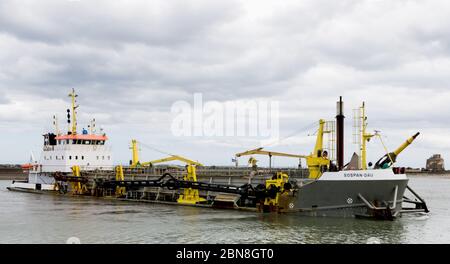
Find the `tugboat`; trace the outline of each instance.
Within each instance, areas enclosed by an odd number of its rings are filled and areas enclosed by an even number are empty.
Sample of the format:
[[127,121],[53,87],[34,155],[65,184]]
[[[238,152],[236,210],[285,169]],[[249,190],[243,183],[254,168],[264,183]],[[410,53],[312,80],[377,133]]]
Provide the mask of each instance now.
[[88,130],[83,128],[80,135],[77,130],[77,110],[80,106],[76,104],[78,96],[73,88],[69,96],[71,99],[71,109],[67,109],[67,115],[68,131],[65,135],[60,133],[56,116],[53,117],[54,130],[43,135],[44,142],[40,160],[25,165],[29,171],[28,180],[24,181],[14,181],[8,189],[15,191],[21,191],[42,193],[43,191],[48,192],[55,192],[63,191],[64,186],[58,185],[56,179],[63,177],[71,177],[75,165],[85,170],[93,169],[98,170],[112,170],[113,166],[113,161],[111,149],[107,144],[108,137],[101,130],[100,133],[96,133],[96,128],[95,119],[92,120],[88,126]]

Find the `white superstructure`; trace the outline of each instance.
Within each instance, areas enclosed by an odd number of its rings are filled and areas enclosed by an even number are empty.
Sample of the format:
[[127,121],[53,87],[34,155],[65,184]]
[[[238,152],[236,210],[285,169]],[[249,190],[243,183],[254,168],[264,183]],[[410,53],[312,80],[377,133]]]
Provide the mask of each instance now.
[[72,100],[72,108],[67,110],[67,115],[69,127],[68,132],[64,134],[59,132],[58,126],[56,118],[54,118],[55,131],[43,135],[44,142],[40,160],[27,164],[29,171],[28,183],[49,184],[54,184],[53,173],[72,173],[72,166],[78,166],[83,170],[111,170],[113,167],[113,160],[111,148],[107,144],[108,138],[104,132],[96,133],[95,128],[95,120],[93,120],[89,126],[89,131],[83,128],[80,135],[77,130],[77,113],[76,109],[80,106],[76,105],[77,96],[74,90],[69,94]]
[[108,138],[104,135],[83,134],[81,135],[57,135],[51,133],[44,135],[44,145],[41,157],[41,163],[39,167],[41,172],[71,172],[73,166],[77,165],[84,169],[96,169],[103,170],[112,168],[113,164],[111,149],[109,146],[105,145]]

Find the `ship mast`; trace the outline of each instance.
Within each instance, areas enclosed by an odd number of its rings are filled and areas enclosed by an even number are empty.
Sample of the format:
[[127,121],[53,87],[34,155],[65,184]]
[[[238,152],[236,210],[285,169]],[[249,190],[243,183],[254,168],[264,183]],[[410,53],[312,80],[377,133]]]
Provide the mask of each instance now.
[[367,156],[366,143],[375,135],[366,132],[367,126],[367,119],[365,111],[365,102],[363,102],[361,109],[361,119],[362,128],[361,139],[362,143],[361,150],[361,166],[362,170],[367,170]]
[[59,136],[60,134],[58,122],[58,119],[56,115],[54,115],[53,118],[53,124],[55,128],[55,134]]
[[76,109],[80,106],[76,105],[76,97],[78,97],[78,96],[75,92],[74,88],[72,88],[72,92],[69,95],[70,98],[71,96],[72,104],[72,126],[71,133],[74,135],[78,134],[77,133],[77,128]]

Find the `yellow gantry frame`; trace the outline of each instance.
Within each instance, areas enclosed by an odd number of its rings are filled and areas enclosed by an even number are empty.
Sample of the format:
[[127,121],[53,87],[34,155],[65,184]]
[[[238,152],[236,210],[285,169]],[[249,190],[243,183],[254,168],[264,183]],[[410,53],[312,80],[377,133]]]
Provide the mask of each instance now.
[[313,153],[306,157],[306,160],[309,171],[309,178],[314,179],[319,178],[322,174],[324,167],[329,168],[330,162],[329,158],[323,158],[323,137],[325,133],[330,133],[330,131],[325,131],[325,125],[326,121],[322,119],[319,122],[319,128],[317,134],[316,142],[315,147]]
[[[123,166],[121,165],[117,166],[116,167],[116,181],[124,181],[125,179],[123,170]],[[120,197],[125,195],[126,191],[126,189],[125,187],[121,187],[117,186],[116,189],[116,196]]]
[[[87,192],[87,188],[85,184],[83,184],[80,182],[71,182],[72,192],[72,194],[79,194],[79,195],[83,194]],[[72,167],[72,170],[73,176],[77,177],[81,177],[81,173],[80,166],[76,165]]]
[[[186,173],[183,177],[185,181],[190,181],[197,182],[196,169],[197,166],[203,166],[203,164],[181,156],[177,155],[171,155],[168,157],[147,162],[140,163],[139,159],[138,150],[139,152],[137,140],[132,140],[131,146],[132,152],[132,162],[131,167],[141,167],[152,166],[155,164],[167,162],[172,161],[180,161],[187,164],[186,169]],[[207,201],[207,200],[199,196],[199,191],[194,189],[188,188],[187,187],[177,200],[178,203],[183,204],[195,204]]]
[[235,154],[236,158],[243,156],[254,155],[268,155],[270,159],[270,168],[271,166],[271,156],[277,156],[288,157],[301,159],[302,158],[306,159],[308,167],[310,173],[309,178],[316,179],[322,175],[322,167],[329,167],[330,163],[330,160],[322,156],[323,152],[323,135],[331,132],[325,130],[325,125],[326,121],[321,119],[319,122],[319,129],[318,129],[316,142],[313,153],[309,155],[304,155],[292,154],[277,152],[263,150],[263,148],[259,148]]
[[[196,204],[204,202],[207,200],[199,196],[199,190],[196,189],[186,188],[177,200],[178,203],[183,204]],[[183,177],[185,181],[188,181],[197,182],[196,169],[196,165],[193,164],[189,164],[185,167],[187,167],[187,172]]]
[[139,162],[139,152],[137,140],[133,139],[131,142],[132,156],[132,162],[131,166],[133,167],[138,166]]

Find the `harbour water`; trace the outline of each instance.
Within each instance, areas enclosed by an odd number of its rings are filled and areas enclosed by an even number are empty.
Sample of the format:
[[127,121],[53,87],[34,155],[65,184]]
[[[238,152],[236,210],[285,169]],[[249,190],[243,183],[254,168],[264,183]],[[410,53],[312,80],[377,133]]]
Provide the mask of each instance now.
[[180,206],[111,201],[89,197],[68,197],[11,192],[6,189],[11,181],[0,181],[0,243],[65,243],[70,238],[75,237],[82,243],[269,243],[367,243],[368,241],[386,243],[450,243],[450,176],[411,176],[409,185],[425,199],[431,212],[427,215],[420,214],[406,215],[395,221],[382,221],[351,219],[304,217],[286,214],[266,214],[228,210],[209,209]]

